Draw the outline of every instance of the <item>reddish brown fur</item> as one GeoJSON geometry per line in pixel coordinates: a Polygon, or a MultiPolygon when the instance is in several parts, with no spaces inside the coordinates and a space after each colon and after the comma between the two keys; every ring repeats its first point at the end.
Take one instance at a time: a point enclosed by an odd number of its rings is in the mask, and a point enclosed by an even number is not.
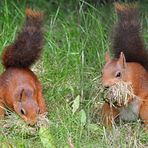
{"type": "Polygon", "coordinates": [[[0,79],[0,117],[2,117],[3,118],[5,113],[4,108],[8,107],[9,108],[13,110],[19,115],[29,124],[35,124],[37,120],[39,114],[46,112],[46,107],[44,99],[43,100],[41,85],[37,77],[36,76],[29,68],[38,58],[41,52],[42,48],[43,35],[41,30],[43,17],[41,13],[30,10],[32,9],[27,9],[26,12],[26,22],[21,32],[20,32],[16,41],[6,48],[5,49],[3,55],[3,65],[5,66],[6,70],[6,71],[1,74],[0,79]]]}
{"type": "MultiPolygon", "coordinates": [[[[115,54],[115,58],[111,60],[109,54],[106,54],[105,61],[106,59],[106,63],[103,69],[103,71],[102,82],[105,87],[109,87],[114,84],[120,81],[131,82],[134,92],[135,95],[138,96],[138,101],[140,101],[136,104],[139,106],[138,113],[139,111],[138,116],[141,118],[145,125],[148,125],[148,72],[147,70],[148,58],[146,50],[145,50],[139,34],[139,26],[136,30],[134,27],[127,28],[131,25],[131,20],[126,18],[130,15],[131,15],[131,10],[134,18],[135,17],[133,23],[140,25],[139,24],[139,22],[137,24],[138,18],[134,16],[134,12],[137,13],[137,12],[134,7],[128,7],[127,5],[123,5],[117,4],[116,7],[118,13],[120,13],[119,18],[120,21],[116,25],[117,30],[115,30],[114,39],[114,43],[113,41],[114,48],[113,53],[115,54]],[[126,28],[129,32],[130,33],[122,33],[121,30],[124,31],[121,25],[123,21],[126,32],[126,28]],[[120,77],[117,77],[117,73],[119,73],[120,71],[120,77]],[[145,61],[146,61],[145,65],[143,65],[144,60],[145,61]],[[135,34],[131,33],[132,32],[133,32],[136,31],[135,34]],[[126,40],[131,39],[130,42],[126,40]],[[119,28],[121,29],[120,31],[119,28]]],[[[114,120],[120,115],[121,107],[117,106],[116,107],[111,107],[110,104],[106,103],[103,106],[102,110],[102,114],[104,125],[109,125],[109,127],[112,123],[112,120],[114,120]]],[[[134,98],[129,98],[128,103],[131,104],[134,100],[134,98]]],[[[134,105],[133,108],[137,108],[134,105]]]]}

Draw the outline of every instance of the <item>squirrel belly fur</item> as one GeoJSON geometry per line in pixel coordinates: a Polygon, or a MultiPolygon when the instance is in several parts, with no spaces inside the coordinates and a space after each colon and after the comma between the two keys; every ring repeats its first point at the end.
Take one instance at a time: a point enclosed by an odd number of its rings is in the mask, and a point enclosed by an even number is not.
{"type": "Polygon", "coordinates": [[[146,126],[148,123],[148,53],[145,48],[143,40],[141,34],[141,28],[138,13],[138,9],[136,5],[132,4],[123,4],[115,3],[115,8],[118,18],[117,22],[116,22],[113,30],[112,39],[112,49],[111,51],[114,56],[111,60],[109,53],[106,53],[105,58],[105,65],[103,69],[102,82],[103,86],[107,88],[121,81],[130,82],[132,86],[134,94],[137,98],[128,98],[128,107],[132,109],[127,111],[127,107],[123,106],[112,106],[108,103],[104,103],[102,110],[102,114],[103,122],[105,126],[111,126],[114,121],[118,118],[128,121],[133,119],[140,118],[146,126]],[[136,116],[133,116],[135,112],[136,116]]]}
{"type": "Polygon", "coordinates": [[[42,30],[43,22],[43,14],[37,11],[34,11],[30,9],[26,9],[26,18],[25,23],[18,35],[15,41],[10,45],[5,48],[2,54],[2,63],[5,68],[5,70],[0,76],[0,118],[3,118],[5,114],[5,108],[9,108],[14,111],[29,124],[32,125],[36,123],[37,121],[38,115],[43,113],[46,112],[46,107],[44,99],[42,95],[42,90],[41,85],[36,75],[30,70],[30,66],[38,59],[42,51],[43,41],[43,34],[42,30]]]}

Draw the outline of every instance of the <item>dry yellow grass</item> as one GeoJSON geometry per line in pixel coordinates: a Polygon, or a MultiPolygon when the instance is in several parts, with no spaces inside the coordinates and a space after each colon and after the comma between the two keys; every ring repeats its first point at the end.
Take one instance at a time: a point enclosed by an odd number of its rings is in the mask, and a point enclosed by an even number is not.
{"type": "Polygon", "coordinates": [[[113,85],[108,89],[106,95],[107,93],[107,102],[108,100],[110,104],[114,105],[114,103],[118,103],[116,104],[120,106],[123,105],[127,105],[128,103],[129,98],[134,98],[135,96],[133,92],[133,89],[131,83],[122,81],[119,82],[113,85]]]}
{"type": "Polygon", "coordinates": [[[25,123],[20,117],[13,112],[11,112],[11,114],[7,116],[4,120],[1,120],[0,124],[0,128],[2,128],[2,132],[6,135],[11,133],[12,135],[14,130],[15,133],[26,135],[35,135],[40,127],[48,127],[49,125],[49,121],[47,117],[47,113],[43,114],[38,117],[38,121],[37,122],[34,126],[30,126],[25,123]]]}

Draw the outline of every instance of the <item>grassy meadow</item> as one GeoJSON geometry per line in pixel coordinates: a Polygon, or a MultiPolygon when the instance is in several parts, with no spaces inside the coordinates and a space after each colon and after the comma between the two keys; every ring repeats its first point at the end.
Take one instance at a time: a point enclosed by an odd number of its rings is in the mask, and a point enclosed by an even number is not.
{"type": "MultiPolygon", "coordinates": [[[[125,123],[121,122],[113,127],[112,131],[107,130],[103,126],[99,115],[101,106],[103,102],[103,90],[100,81],[102,68],[104,64],[104,53],[111,48],[110,38],[111,28],[116,17],[112,4],[100,5],[95,6],[84,1],[75,0],[30,0],[26,1],[12,0],[1,0],[0,5],[0,53],[2,53],[3,48],[14,40],[17,32],[19,31],[24,20],[24,12],[26,7],[30,7],[44,12],[45,16],[44,27],[44,33],[45,39],[44,50],[40,59],[36,64],[32,66],[32,70],[36,73],[42,84],[44,97],[48,108],[48,117],[50,121],[50,125],[48,129],[48,134],[45,134],[45,138],[41,138],[41,135],[38,130],[34,135],[28,135],[17,131],[13,128],[6,132],[0,127],[0,148],[40,148],[44,147],[49,148],[73,148],[72,145],[76,148],[128,148],[137,148],[148,147],[148,134],[144,133],[143,125],[139,119],[137,122],[125,123]]],[[[148,41],[148,10],[147,12],[148,2],[144,1],[140,3],[141,18],[143,27],[144,39],[148,41]]],[[[4,71],[2,65],[0,65],[0,72],[4,71]]]]}

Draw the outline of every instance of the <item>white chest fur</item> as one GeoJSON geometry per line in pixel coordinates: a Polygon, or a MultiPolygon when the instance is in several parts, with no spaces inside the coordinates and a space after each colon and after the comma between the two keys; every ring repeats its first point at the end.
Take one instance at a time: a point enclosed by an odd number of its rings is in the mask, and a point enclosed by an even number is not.
{"type": "Polygon", "coordinates": [[[138,119],[139,115],[140,102],[139,99],[135,99],[126,107],[122,107],[120,108],[120,112],[119,116],[120,118],[121,119],[125,121],[134,121],[138,119]]]}

